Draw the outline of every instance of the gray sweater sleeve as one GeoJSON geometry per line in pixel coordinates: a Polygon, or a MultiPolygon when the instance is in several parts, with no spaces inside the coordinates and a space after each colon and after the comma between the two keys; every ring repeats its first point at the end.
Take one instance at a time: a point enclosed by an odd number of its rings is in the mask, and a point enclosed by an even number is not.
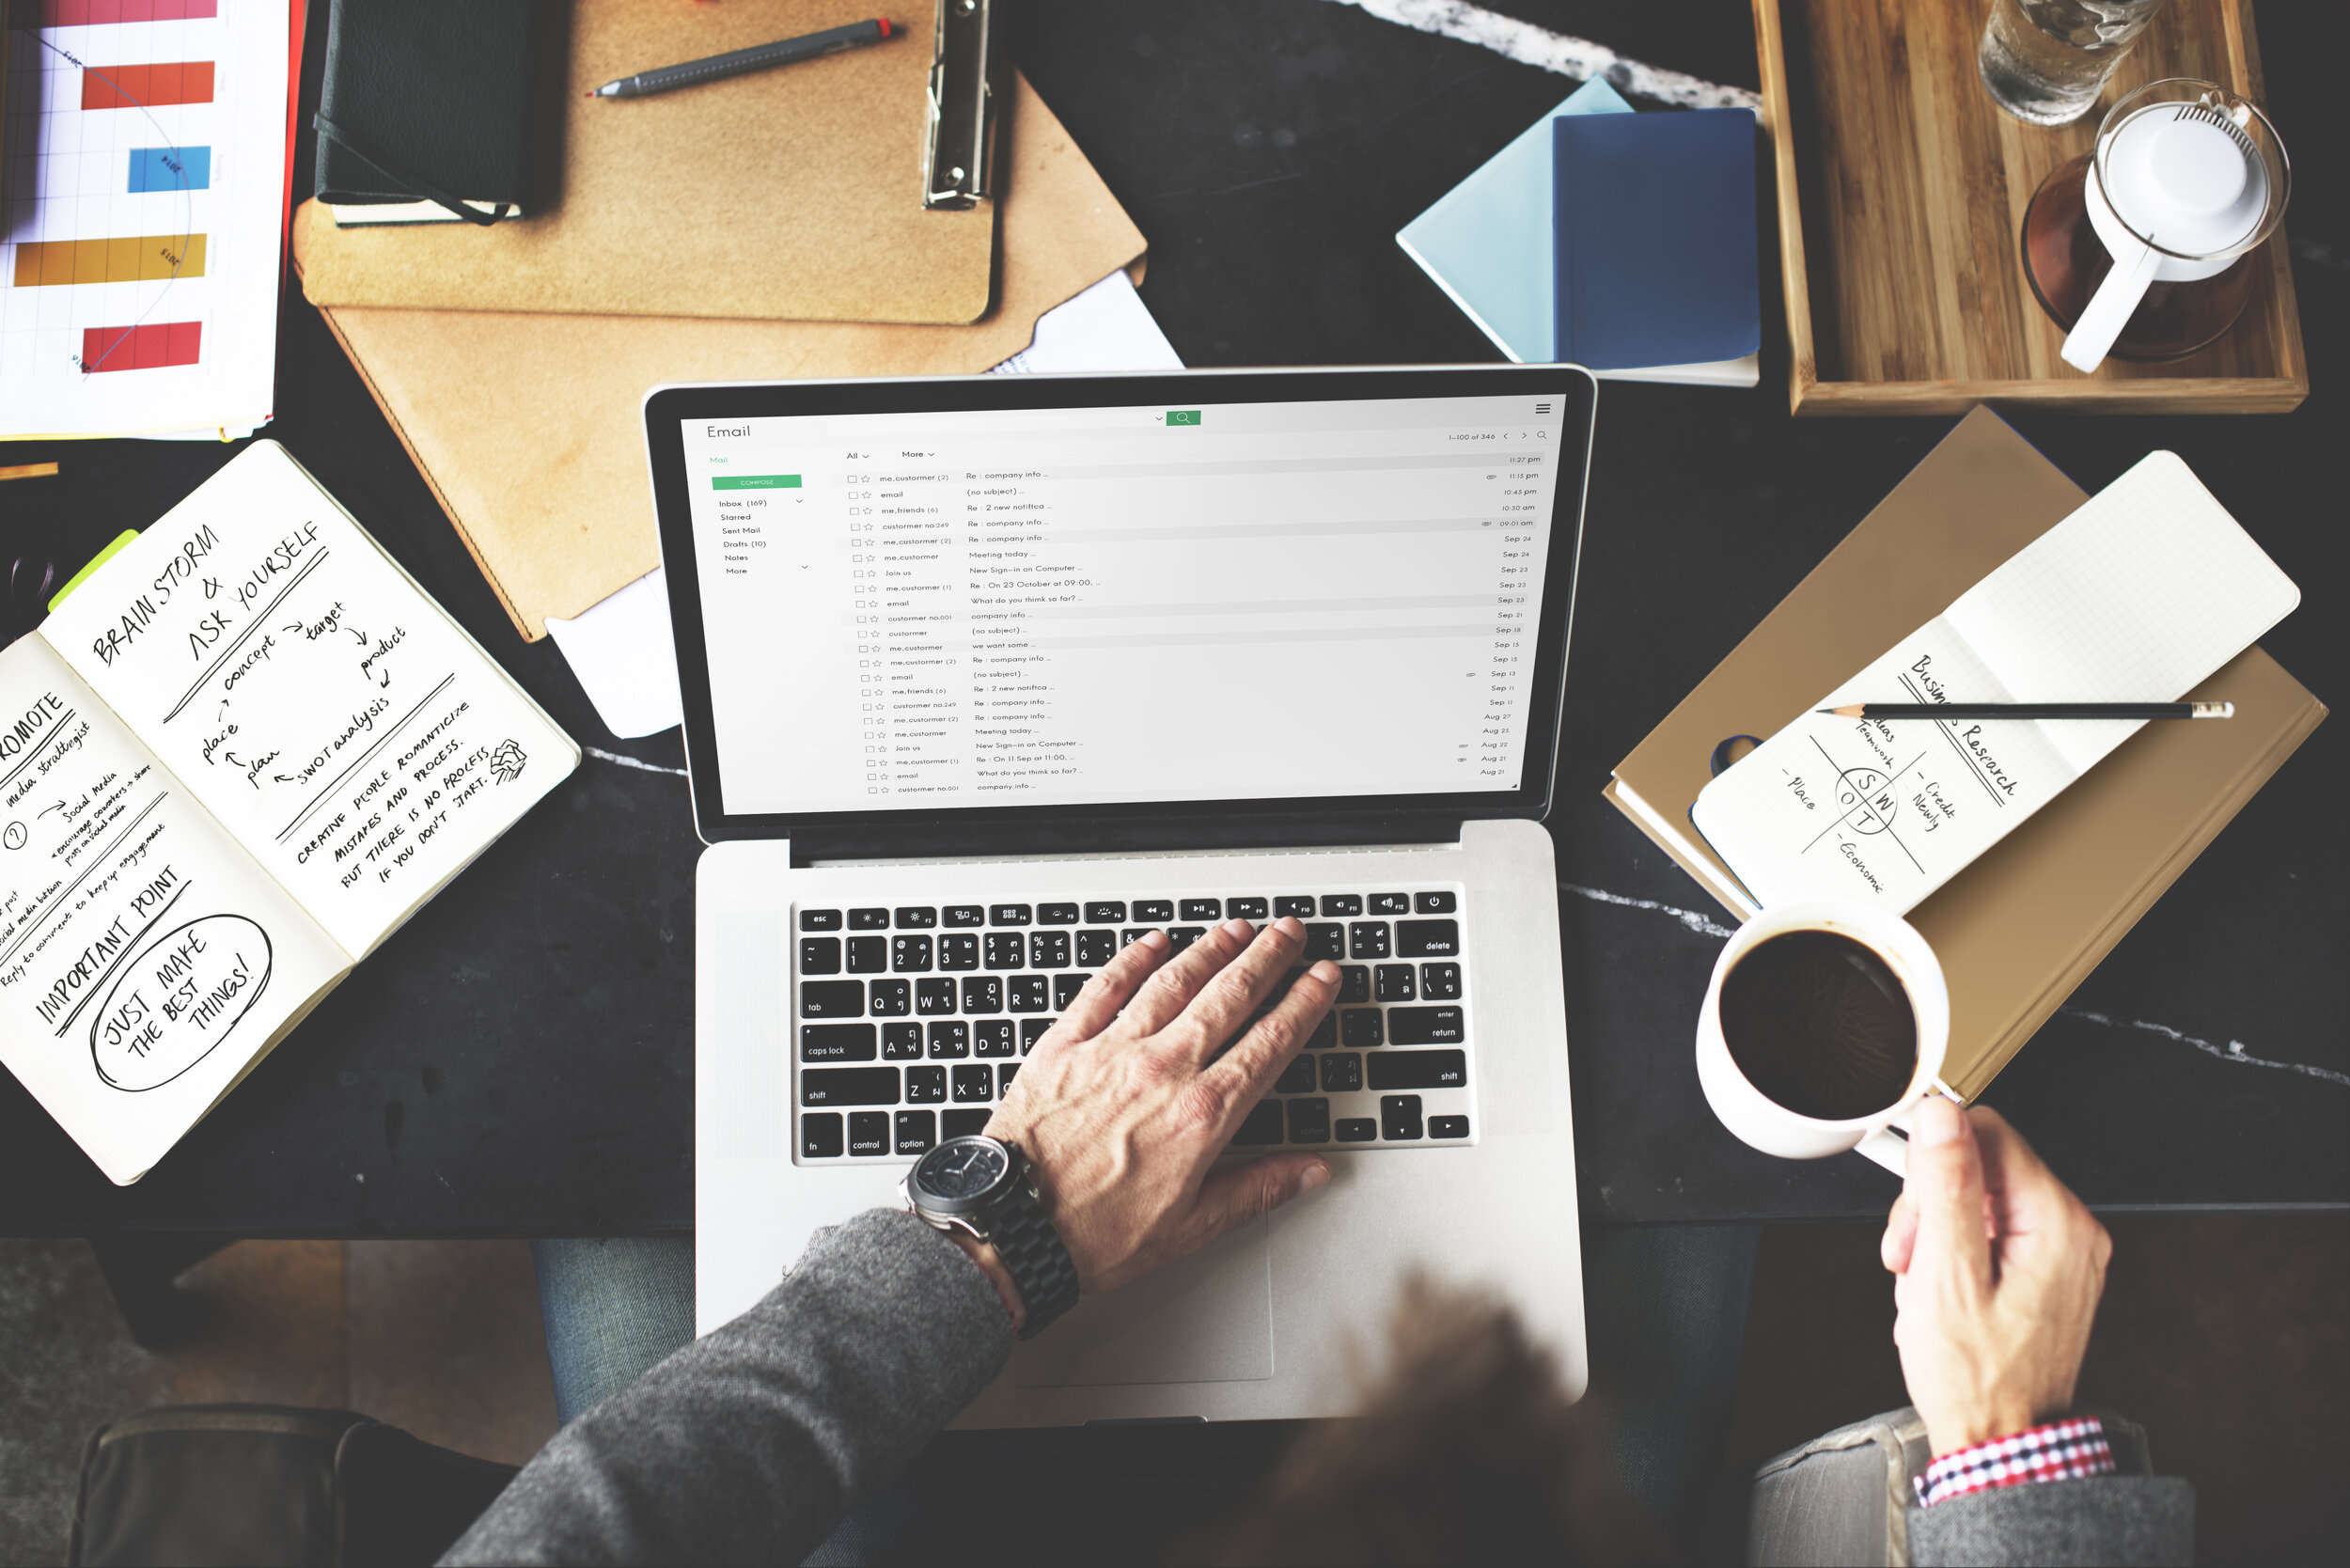
{"type": "Polygon", "coordinates": [[[892,1477],[1004,1366],[1012,1343],[1010,1320],[992,1283],[960,1248],[910,1214],[875,1210],[819,1233],[785,1282],[740,1318],[663,1360],[634,1385],[570,1423],[540,1451],[443,1560],[448,1563],[799,1562],[832,1531],[854,1500],[892,1477]]]}
{"type": "Polygon", "coordinates": [[[2194,1561],[2194,1491],[2183,1479],[2144,1475],[2110,1475],[2087,1479],[2045,1482],[1982,1492],[1908,1511],[1909,1561],[1918,1565],[2031,1564],[2051,1568],[2105,1564],[2186,1565],[2194,1561]]]}

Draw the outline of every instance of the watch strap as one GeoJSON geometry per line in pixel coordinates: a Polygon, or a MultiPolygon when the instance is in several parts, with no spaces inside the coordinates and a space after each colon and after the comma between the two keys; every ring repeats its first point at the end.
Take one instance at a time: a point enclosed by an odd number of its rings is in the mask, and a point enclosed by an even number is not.
{"type": "Polygon", "coordinates": [[[1077,1304],[1079,1290],[1076,1269],[1059,1236],[1023,1180],[995,1216],[988,1238],[1019,1291],[1026,1313],[1019,1338],[1029,1339],[1077,1304]]]}

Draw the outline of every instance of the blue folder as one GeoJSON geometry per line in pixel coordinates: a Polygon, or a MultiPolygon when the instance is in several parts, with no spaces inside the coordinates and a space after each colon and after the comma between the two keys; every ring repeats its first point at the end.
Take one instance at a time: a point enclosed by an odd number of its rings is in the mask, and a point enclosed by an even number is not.
{"type": "Polygon", "coordinates": [[[1733,359],[1758,352],[1760,336],[1753,114],[1743,108],[1655,113],[1562,116],[1553,120],[1555,357],[1604,369],[1733,359]]]}

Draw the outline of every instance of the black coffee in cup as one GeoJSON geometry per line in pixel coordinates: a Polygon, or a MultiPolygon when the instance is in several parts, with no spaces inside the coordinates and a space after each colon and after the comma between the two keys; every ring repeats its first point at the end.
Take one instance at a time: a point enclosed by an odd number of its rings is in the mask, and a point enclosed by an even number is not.
{"type": "Polygon", "coordinates": [[[1912,1001],[1893,969],[1868,946],[1835,932],[1804,929],[1767,938],[1741,956],[1723,980],[1719,1004],[1720,1029],[1734,1063],[1758,1091],[1788,1110],[1819,1120],[1844,1121],[1869,1117],[1893,1105],[1909,1086],[1918,1064],[1918,1026],[1912,1001]]]}

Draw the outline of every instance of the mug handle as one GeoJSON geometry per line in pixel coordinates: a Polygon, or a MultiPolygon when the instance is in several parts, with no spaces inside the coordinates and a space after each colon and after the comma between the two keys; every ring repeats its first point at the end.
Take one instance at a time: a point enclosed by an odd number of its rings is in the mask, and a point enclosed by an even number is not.
{"type": "Polygon", "coordinates": [[[1869,1132],[1856,1146],[1856,1152],[1875,1162],[1899,1178],[1906,1179],[1906,1138],[1888,1128],[1869,1132]]]}

